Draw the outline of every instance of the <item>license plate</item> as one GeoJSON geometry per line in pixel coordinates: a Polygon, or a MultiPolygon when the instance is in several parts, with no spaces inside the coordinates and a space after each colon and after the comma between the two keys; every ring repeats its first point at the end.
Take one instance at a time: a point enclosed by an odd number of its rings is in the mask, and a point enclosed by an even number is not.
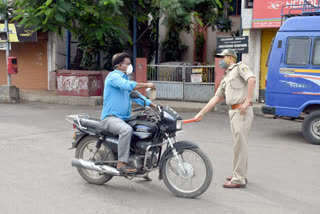
{"type": "Polygon", "coordinates": [[[184,131],[178,131],[177,133],[176,131],[176,136],[181,136],[185,134],[184,131]]]}

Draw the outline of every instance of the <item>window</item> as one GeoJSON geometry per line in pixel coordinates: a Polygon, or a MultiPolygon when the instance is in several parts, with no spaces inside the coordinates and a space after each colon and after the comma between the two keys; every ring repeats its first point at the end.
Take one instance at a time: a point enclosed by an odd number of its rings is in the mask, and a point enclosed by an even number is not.
{"type": "Polygon", "coordinates": [[[231,4],[231,1],[229,4],[231,5],[229,6],[233,8],[232,12],[230,9],[229,12],[229,16],[240,16],[241,14],[241,0],[234,0],[234,2],[233,0],[231,4]]]}
{"type": "Polygon", "coordinates": [[[320,66],[320,38],[316,38],[314,41],[313,53],[312,64],[318,66],[320,66]]]}
{"type": "Polygon", "coordinates": [[[269,51],[268,56],[266,63],[266,67],[269,67],[270,56],[271,56],[273,46],[274,42],[275,37],[274,39],[273,37],[269,51]]]}
{"type": "Polygon", "coordinates": [[[254,0],[247,0],[245,1],[246,5],[245,3],[245,8],[253,8],[253,6],[254,2],[253,4],[254,0]]]}
{"type": "Polygon", "coordinates": [[[288,40],[287,51],[286,60],[286,64],[291,65],[306,65],[308,64],[309,54],[310,38],[291,38],[288,40]]]}

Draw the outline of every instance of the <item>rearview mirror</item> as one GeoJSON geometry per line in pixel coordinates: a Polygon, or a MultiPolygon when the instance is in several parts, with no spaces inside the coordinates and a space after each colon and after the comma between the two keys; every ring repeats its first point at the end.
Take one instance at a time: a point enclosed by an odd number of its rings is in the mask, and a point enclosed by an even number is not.
{"type": "Polygon", "coordinates": [[[130,94],[130,98],[135,99],[140,98],[140,93],[136,91],[132,91],[130,94]]]}

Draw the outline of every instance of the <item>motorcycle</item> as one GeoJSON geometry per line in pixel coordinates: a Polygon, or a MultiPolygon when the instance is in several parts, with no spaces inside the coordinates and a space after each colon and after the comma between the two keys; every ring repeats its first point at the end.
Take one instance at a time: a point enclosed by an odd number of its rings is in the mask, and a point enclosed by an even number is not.
{"type": "MultiPolygon", "coordinates": [[[[163,180],[168,189],[178,197],[194,198],[205,192],[210,185],[212,180],[213,170],[210,160],[207,156],[197,145],[192,142],[186,141],[176,141],[176,136],[182,133],[182,129],[183,121],[179,114],[169,107],[164,107],[157,105],[157,111],[145,105],[132,110],[134,112],[139,111],[141,112],[133,116],[126,121],[133,129],[133,133],[130,148],[129,165],[137,169],[136,173],[128,175],[121,175],[116,167],[117,163],[117,156],[118,136],[115,136],[105,130],[99,119],[91,118],[86,114],[70,115],[65,118],[70,122],[73,123],[73,127],[78,130],[74,135],[72,144],[72,148],[76,148],[75,157],[72,161],[72,166],[76,167],[81,177],[89,183],[100,185],[109,181],[115,176],[121,176],[130,179],[138,177],[148,179],[148,174],[153,171],[158,170],[159,174],[159,180],[163,180]],[[164,144],[167,148],[163,151],[164,144]]],[[[134,91],[130,93],[130,97],[134,99],[140,98],[139,93],[134,91]]]]}

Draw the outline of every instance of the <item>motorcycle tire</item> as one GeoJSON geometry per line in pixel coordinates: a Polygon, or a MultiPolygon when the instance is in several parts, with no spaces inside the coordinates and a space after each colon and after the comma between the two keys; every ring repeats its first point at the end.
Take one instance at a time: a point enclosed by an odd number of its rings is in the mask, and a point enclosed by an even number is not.
{"type": "MultiPolygon", "coordinates": [[[[193,191],[184,191],[176,187],[172,182],[168,174],[168,169],[170,160],[176,157],[171,153],[169,154],[170,156],[166,158],[163,164],[162,170],[162,174],[164,182],[168,189],[177,196],[179,197],[188,198],[193,198],[197,197],[202,194],[207,190],[211,183],[213,174],[213,169],[210,161],[206,154],[202,152],[199,148],[192,148],[190,149],[185,149],[179,152],[179,154],[183,153],[185,151],[191,151],[197,154],[202,160],[205,166],[205,170],[206,174],[204,180],[200,186],[200,187],[196,189],[193,191]]],[[[194,177],[196,172],[197,171],[193,170],[192,169],[193,175],[194,177]]],[[[191,165],[192,167],[192,163],[188,163],[189,167],[191,165]]]]}
{"type": "MultiPolygon", "coordinates": [[[[91,184],[101,185],[111,180],[113,176],[112,175],[104,174],[90,170],[78,167],[77,168],[77,169],[82,178],[91,184]],[[96,174],[99,174],[99,177],[95,177],[91,176],[89,172],[96,174]]],[[[98,138],[93,136],[87,136],[79,142],[79,144],[76,149],[75,157],[78,159],[84,159],[83,154],[85,148],[91,143],[93,144],[94,148],[95,148],[96,143],[98,140],[98,138]]],[[[100,155],[104,156],[102,154],[106,155],[107,154],[103,152],[109,152],[107,161],[108,160],[115,160],[114,155],[110,148],[102,144],[102,145],[99,151],[99,153],[104,146],[105,150],[101,152],[100,155]]]]}

